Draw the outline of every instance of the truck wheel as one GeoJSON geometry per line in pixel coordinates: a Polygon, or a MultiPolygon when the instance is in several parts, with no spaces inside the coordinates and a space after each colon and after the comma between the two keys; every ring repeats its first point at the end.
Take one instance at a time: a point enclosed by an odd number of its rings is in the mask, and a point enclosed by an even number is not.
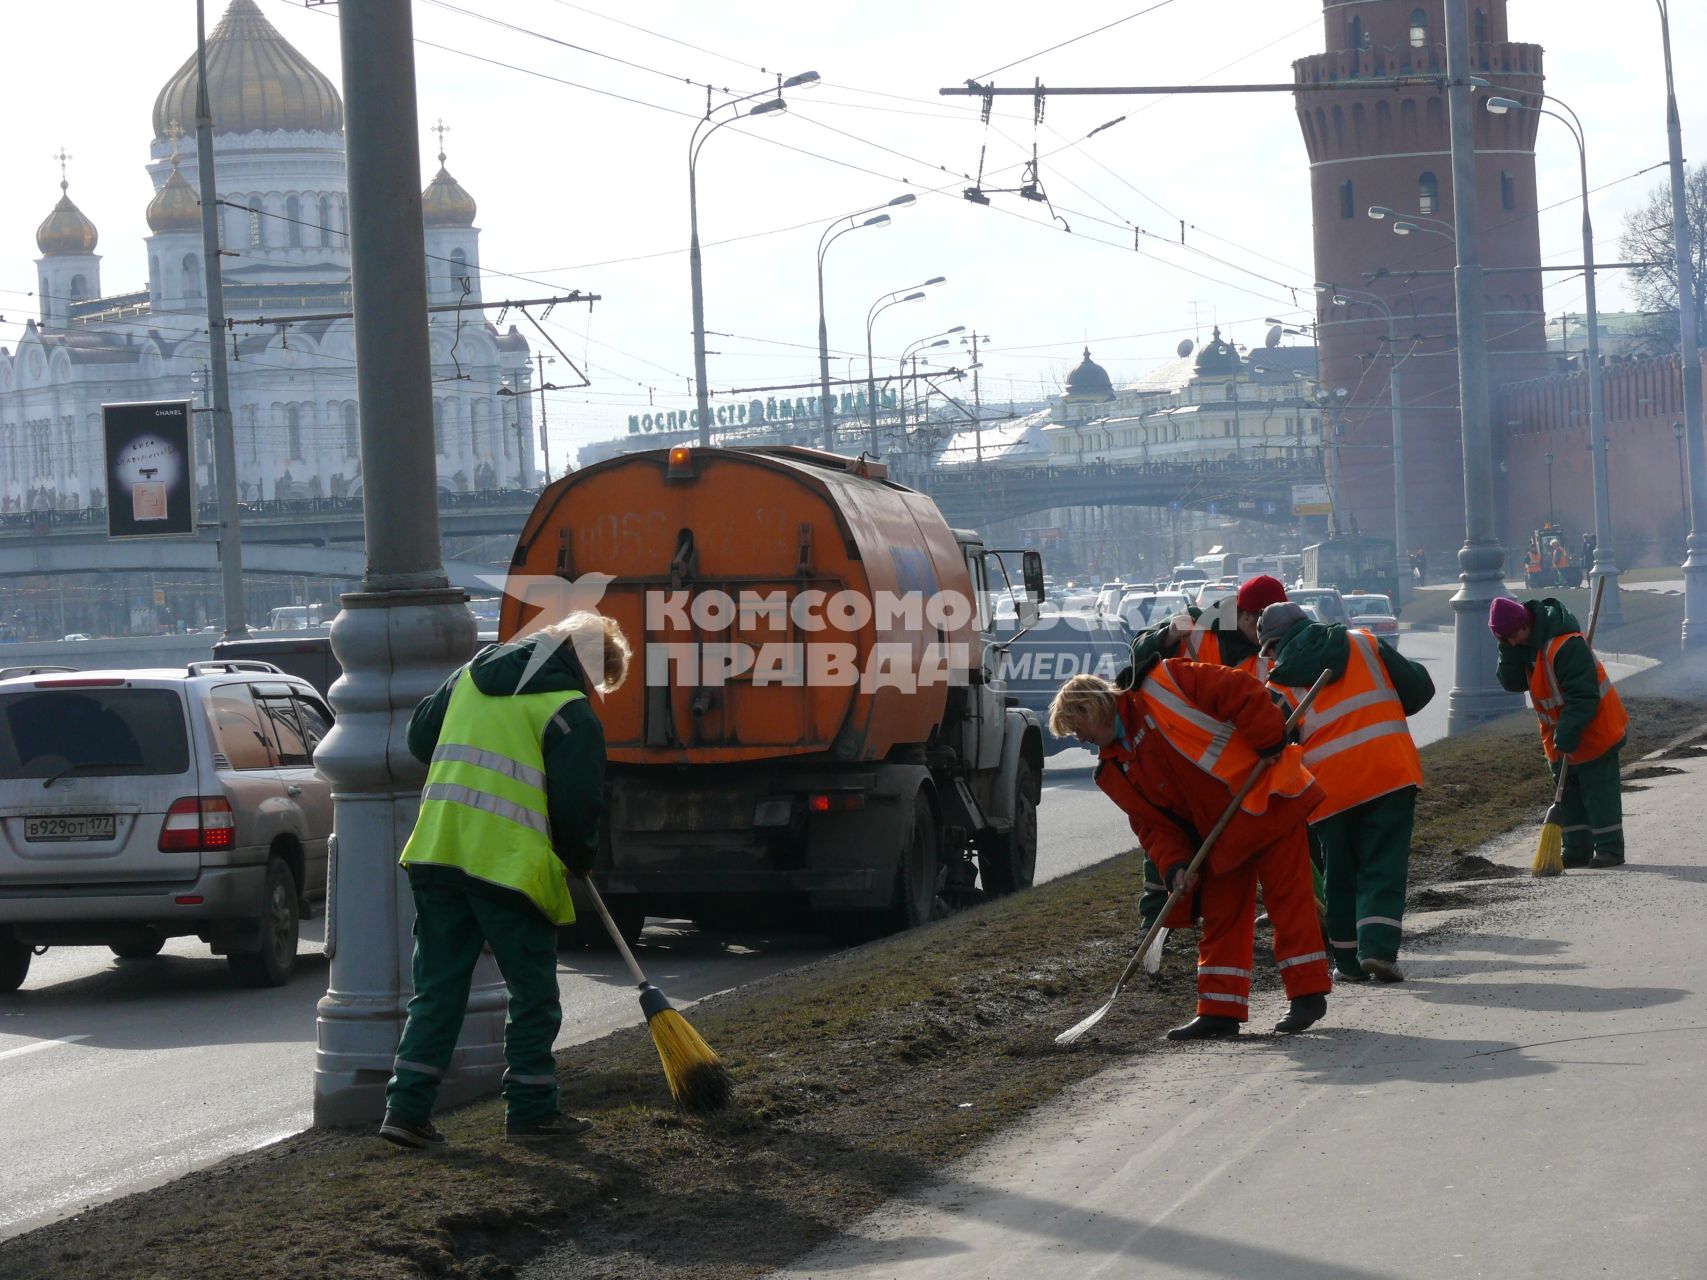
{"type": "Polygon", "coordinates": [[[1007,833],[990,836],[978,856],[980,878],[985,892],[991,896],[1004,896],[1032,886],[1035,876],[1038,837],[1037,824],[1037,784],[1034,768],[1029,762],[1021,761],[1016,774],[1012,829],[1007,833]]]}
{"type": "Polygon", "coordinates": [[[930,919],[934,908],[939,870],[938,838],[934,811],[927,796],[921,790],[914,798],[912,830],[909,839],[899,858],[894,893],[887,915],[888,932],[899,932],[922,925],[930,919]]]}
{"type": "Polygon", "coordinates": [[[17,990],[23,984],[31,964],[33,950],[29,945],[16,941],[8,930],[0,930],[0,993],[9,993],[17,990]]]}
{"type": "Polygon", "coordinates": [[[293,873],[283,859],[273,858],[268,865],[259,920],[260,947],[256,952],[230,953],[226,960],[242,985],[256,988],[282,986],[289,980],[296,966],[299,929],[298,892],[293,873]]]}
{"type": "Polygon", "coordinates": [[[151,939],[134,939],[110,945],[110,950],[118,959],[135,960],[151,958],[158,955],[164,944],[164,939],[158,936],[151,939]]]}

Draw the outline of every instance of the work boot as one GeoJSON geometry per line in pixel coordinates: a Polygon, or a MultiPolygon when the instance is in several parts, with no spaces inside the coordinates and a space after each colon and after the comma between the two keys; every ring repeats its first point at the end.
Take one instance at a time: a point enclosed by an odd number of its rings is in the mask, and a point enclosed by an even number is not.
{"type": "Polygon", "coordinates": [[[417,1122],[407,1121],[388,1111],[384,1117],[379,1131],[382,1138],[401,1147],[432,1151],[443,1149],[447,1140],[428,1119],[417,1122]]]}
{"type": "Polygon", "coordinates": [[[1275,1031],[1288,1034],[1300,1033],[1325,1016],[1327,1009],[1326,995],[1321,994],[1298,997],[1290,1001],[1289,1013],[1275,1025],[1275,1031]]]}
{"type": "Polygon", "coordinates": [[[1404,981],[1404,974],[1395,961],[1376,957],[1370,957],[1361,960],[1361,968],[1367,974],[1384,983],[1395,983],[1404,981]]]}
{"type": "Polygon", "coordinates": [[[1189,1023],[1166,1032],[1166,1038],[1175,1041],[1236,1037],[1240,1034],[1241,1024],[1237,1018],[1213,1015],[1198,1015],[1189,1023]]]}
{"type": "Polygon", "coordinates": [[[1624,865],[1625,859],[1623,853],[1608,853],[1596,852],[1591,858],[1587,864],[1590,868],[1603,868],[1620,867],[1624,865]]]}
{"type": "Polygon", "coordinates": [[[1353,971],[1344,970],[1336,967],[1333,971],[1334,984],[1358,984],[1370,982],[1370,974],[1365,972],[1360,969],[1353,971]]]}
{"type": "Polygon", "coordinates": [[[557,1113],[532,1121],[520,1122],[506,1121],[505,1140],[514,1143],[536,1142],[577,1137],[589,1131],[594,1126],[591,1120],[557,1113]]]}
{"type": "Polygon", "coordinates": [[[1568,869],[1580,869],[1592,866],[1594,860],[1592,855],[1575,854],[1577,855],[1562,855],[1561,861],[1563,866],[1568,869]]]}

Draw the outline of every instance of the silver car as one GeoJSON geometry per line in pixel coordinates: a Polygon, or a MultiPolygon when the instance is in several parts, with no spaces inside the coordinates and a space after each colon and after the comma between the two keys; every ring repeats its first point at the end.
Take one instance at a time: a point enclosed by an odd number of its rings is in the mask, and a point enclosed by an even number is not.
{"type": "Polygon", "coordinates": [[[216,660],[178,669],[40,672],[0,678],[0,992],[18,989],[35,952],[56,945],[108,946],[121,959],[151,958],[171,936],[197,936],[228,961],[240,982],[253,986],[281,986],[295,969],[300,918],[325,902],[332,805],[330,785],[313,767],[313,752],[333,724],[331,712],[311,685],[264,662],[216,660]]]}

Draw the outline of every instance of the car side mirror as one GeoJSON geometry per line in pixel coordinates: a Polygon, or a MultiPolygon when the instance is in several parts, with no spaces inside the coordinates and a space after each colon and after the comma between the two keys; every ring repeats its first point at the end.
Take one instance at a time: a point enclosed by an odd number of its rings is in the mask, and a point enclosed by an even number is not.
{"type": "Polygon", "coordinates": [[[1025,551],[1022,555],[1022,577],[1025,596],[1034,603],[1041,601],[1045,595],[1043,567],[1041,553],[1034,551],[1025,551]]]}

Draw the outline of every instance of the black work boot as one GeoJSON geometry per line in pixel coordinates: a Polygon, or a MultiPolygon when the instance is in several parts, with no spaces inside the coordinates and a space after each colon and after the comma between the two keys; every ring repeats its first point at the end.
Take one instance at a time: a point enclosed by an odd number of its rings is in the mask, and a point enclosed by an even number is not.
{"type": "Polygon", "coordinates": [[[1624,865],[1625,859],[1623,852],[1604,852],[1596,851],[1586,864],[1592,868],[1603,868],[1620,867],[1624,865]]]}
{"type": "Polygon", "coordinates": [[[1288,1034],[1295,1034],[1303,1031],[1325,1016],[1327,1009],[1326,995],[1318,994],[1291,999],[1288,1014],[1275,1025],[1275,1031],[1288,1034]]]}
{"type": "Polygon", "coordinates": [[[1241,1024],[1237,1018],[1213,1015],[1198,1015],[1189,1023],[1166,1032],[1166,1038],[1172,1040],[1189,1040],[1236,1037],[1240,1034],[1241,1024]]]}

